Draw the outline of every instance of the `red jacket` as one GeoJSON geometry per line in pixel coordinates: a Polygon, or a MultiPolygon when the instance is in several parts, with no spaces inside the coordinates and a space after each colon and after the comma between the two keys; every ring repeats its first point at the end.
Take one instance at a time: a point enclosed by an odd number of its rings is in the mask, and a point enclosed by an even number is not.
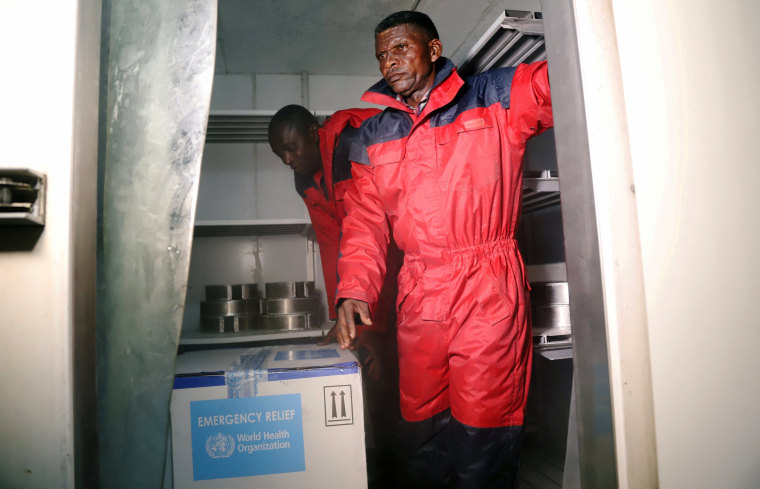
{"type": "MultiPolygon", "coordinates": [[[[314,229],[319,248],[329,306],[335,303],[336,278],[336,268],[339,249],[340,229],[345,212],[342,201],[346,186],[351,185],[350,162],[348,158],[348,149],[352,137],[363,120],[380,112],[378,109],[348,109],[335,112],[319,130],[319,140],[323,169],[310,178],[295,176],[295,187],[307,207],[314,229]]],[[[335,320],[335,309],[330,307],[329,318],[335,320]]]]}
{"type": "MultiPolygon", "coordinates": [[[[527,281],[515,237],[521,208],[523,156],[527,139],[553,125],[546,62],[492,70],[463,80],[450,61],[443,58],[437,63],[434,86],[420,115],[398,100],[383,79],[364,94],[363,100],[389,107],[364,122],[350,152],[355,185],[344,199],[348,215],[343,222],[337,299],[353,298],[376,304],[384,279],[387,247],[391,234],[404,254],[404,264],[398,276],[399,343],[403,416],[410,421],[425,419],[449,406],[444,389],[440,398],[422,399],[414,386],[447,378],[448,366],[438,364],[419,367],[417,356],[439,349],[441,340],[429,336],[430,320],[443,322],[477,308],[479,321],[496,324],[508,339],[509,349],[490,353],[484,364],[509,374],[501,391],[494,394],[494,409],[477,397],[490,386],[478,386],[477,374],[464,391],[450,407],[460,421],[475,427],[521,424],[529,379],[531,349],[527,281]],[[401,352],[414,352],[402,359],[401,352]]],[[[465,352],[462,358],[481,353],[465,352]]]]}
{"type": "MultiPolygon", "coordinates": [[[[442,319],[447,316],[449,302],[456,298],[448,297],[445,265],[454,251],[490,242],[514,239],[521,207],[522,160],[527,139],[553,125],[546,62],[492,70],[470,78],[466,86],[450,61],[443,59],[429,101],[419,116],[398,100],[382,80],[362,96],[364,101],[387,105],[389,109],[365,121],[351,155],[356,192],[350,203],[349,216],[344,224],[339,271],[338,298],[355,298],[374,304],[377,300],[384,273],[385,249],[392,228],[394,239],[409,261],[419,258],[427,268],[424,285],[430,302],[425,312],[429,319],[442,319]],[[386,223],[386,213],[390,221],[390,230],[386,223]]],[[[522,263],[515,261],[513,265],[522,268],[522,263]]]]}

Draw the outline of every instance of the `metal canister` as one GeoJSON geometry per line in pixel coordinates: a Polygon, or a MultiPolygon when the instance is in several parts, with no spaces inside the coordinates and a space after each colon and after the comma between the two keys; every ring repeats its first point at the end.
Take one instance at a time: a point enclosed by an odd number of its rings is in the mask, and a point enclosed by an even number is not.
{"type": "Polygon", "coordinates": [[[532,331],[535,343],[540,344],[563,342],[569,341],[571,331],[568,282],[544,282],[531,284],[532,331]]]}
{"type": "Polygon", "coordinates": [[[265,298],[270,299],[298,298],[309,297],[313,297],[315,293],[315,285],[313,281],[302,281],[300,282],[273,282],[265,284],[265,298]]]}
{"type": "Polygon", "coordinates": [[[233,300],[254,299],[259,297],[257,284],[227,284],[223,285],[205,285],[205,296],[206,300],[233,300]]]}
{"type": "Polygon", "coordinates": [[[202,316],[239,316],[260,315],[260,299],[246,299],[244,300],[216,300],[202,301],[200,304],[200,311],[202,316]]]}
{"type": "Polygon", "coordinates": [[[311,327],[315,327],[315,316],[312,314],[306,314],[301,313],[297,314],[264,315],[260,317],[262,329],[285,330],[295,330],[306,329],[311,327]]]}
{"type": "Polygon", "coordinates": [[[297,297],[293,298],[274,299],[268,298],[264,300],[265,306],[264,313],[268,315],[295,314],[300,313],[310,313],[317,312],[320,305],[319,297],[297,297]]]}
{"type": "Polygon", "coordinates": [[[260,326],[260,320],[261,316],[257,315],[253,316],[201,316],[201,331],[215,333],[236,333],[243,331],[258,329],[260,326]]]}
{"type": "Polygon", "coordinates": [[[544,282],[540,283],[531,284],[531,288],[530,295],[532,304],[546,305],[547,304],[569,304],[569,291],[567,282],[544,282]]]}

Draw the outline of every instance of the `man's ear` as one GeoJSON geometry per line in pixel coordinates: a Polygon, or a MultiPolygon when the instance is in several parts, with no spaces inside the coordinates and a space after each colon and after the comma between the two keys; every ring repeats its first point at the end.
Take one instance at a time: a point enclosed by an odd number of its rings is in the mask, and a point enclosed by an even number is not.
{"type": "Polygon", "coordinates": [[[314,123],[310,126],[309,131],[309,136],[312,141],[316,143],[319,143],[319,132],[318,134],[319,127],[317,123],[314,123]]]}
{"type": "Polygon", "coordinates": [[[428,42],[428,50],[429,48],[431,62],[434,62],[441,57],[442,53],[442,42],[438,39],[433,39],[428,42]]]}

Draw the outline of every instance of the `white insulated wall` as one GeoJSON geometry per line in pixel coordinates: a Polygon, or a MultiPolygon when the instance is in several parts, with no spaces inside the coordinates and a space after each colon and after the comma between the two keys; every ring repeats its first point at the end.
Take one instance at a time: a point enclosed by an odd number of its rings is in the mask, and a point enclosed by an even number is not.
{"type": "MultiPolygon", "coordinates": [[[[302,104],[302,76],[298,74],[236,74],[232,75],[215,75],[211,106],[213,110],[243,110],[247,109],[268,110],[276,110],[287,104],[302,104]]],[[[378,70],[378,76],[345,76],[308,74],[308,87],[309,109],[315,111],[330,111],[354,107],[373,107],[374,105],[361,102],[360,98],[364,91],[381,78],[378,70]]]]}
{"type": "Polygon", "coordinates": [[[704,0],[638,1],[613,0],[638,208],[648,318],[660,487],[664,489],[757,488],[760,484],[760,380],[760,310],[757,305],[760,286],[760,140],[756,134],[760,123],[760,57],[757,53],[757,27],[760,23],[760,3],[736,0],[717,2],[704,0]]]}
{"type": "MultiPolygon", "coordinates": [[[[0,167],[26,167],[47,173],[48,182],[46,226],[32,251],[0,252],[0,488],[68,488],[74,485],[72,317],[72,192],[75,73],[78,1],[69,0],[34,2],[11,0],[0,3],[0,44],[7,47],[3,52],[4,73],[0,80],[0,132],[3,142],[0,148],[0,167]]],[[[4,231],[0,226],[0,240],[4,240],[4,231]]]]}

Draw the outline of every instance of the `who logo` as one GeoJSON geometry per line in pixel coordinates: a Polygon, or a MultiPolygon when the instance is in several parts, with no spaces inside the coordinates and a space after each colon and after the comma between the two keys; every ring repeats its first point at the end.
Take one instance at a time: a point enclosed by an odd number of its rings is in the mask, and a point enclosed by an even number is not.
{"type": "Polygon", "coordinates": [[[219,433],[209,436],[205,444],[206,451],[209,456],[214,459],[231,457],[235,450],[235,443],[234,439],[231,435],[219,433]]]}

